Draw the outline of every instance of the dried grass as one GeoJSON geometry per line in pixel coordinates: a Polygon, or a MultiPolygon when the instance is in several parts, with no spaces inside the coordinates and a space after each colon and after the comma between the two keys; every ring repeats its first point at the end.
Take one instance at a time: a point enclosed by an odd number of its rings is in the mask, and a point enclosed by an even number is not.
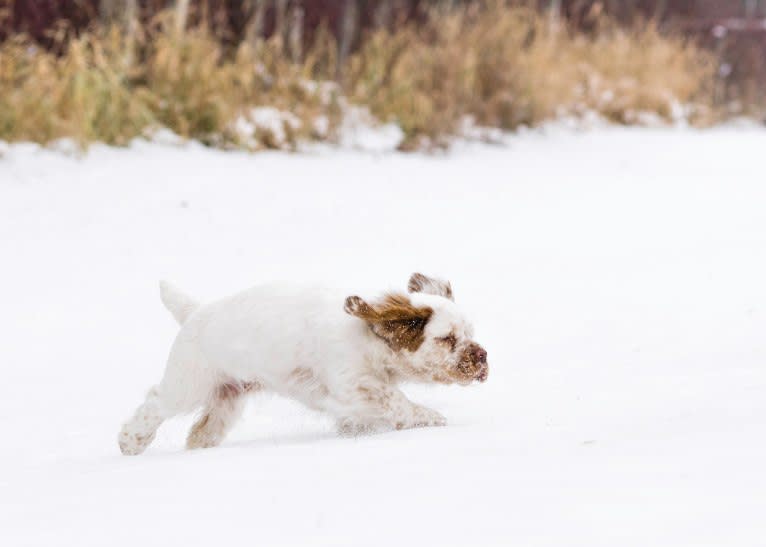
{"type": "Polygon", "coordinates": [[[470,115],[480,125],[511,129],[521,125],[535,125],[558,116],[595,112],[616,123],[633,124],[650,115],[671,122],[683,114],[696,124],[711,120],[715,62],[712,56],[680,38],[663,36],[652,23],[642,23],[626,30],[602,18],[594,35],[579,34],[533,10],[520,7],[507,8],[504,2],[495,1],[481,7],[477,4],[457,10],[433,14],[425,28],[406,27],[392,34],[381,30],[369,37],[351,61],[348,73],[349,92],[354,101],[369,105],[380,119],[397,121],[403,128],[410,144],[417,146],[424,136],[435,145],[459,130],[462,119],[470,115]]]}
{"type": "Polygon", "coordinates": [[[592,35],[580,34],[536,11],[496,0],[433,13],[424,26],[405,25],[392,32],[380,30],[363,37],[360,49],[338,68],[337,46],[326,29],[319,29],[315,42],[300,60],[276,38],[227,50],[205,24],[179,33],[167,13],[129,37],[117,27],[96,30],[66,40],[59,55],[42,49],[20,35],[0,43],[0,140],[47,143],[66,136],[85,146],[96,141],[120,145],[162,126],[180,135],[220,147],[292,147],[301,139],[332,139],[341,117],[342,97],[368,107],[379,120],[397,122],[406,133],[405,148],[446,144],[451,136],[459,134],[467,116],[480,125],[506,129],[535,124],[560,116],[595,112],[612,121],[625,124],[640,123],[650,114],[657,120],[674,121],[683,116],[694,123],[705,123],[713,118],[714,58],[684,39],[662,35],[651,22],[625,29],[603,18],[592,35]],[[289,114],[280,128],[258,126],[251,109],[266,106],[289,114]],[[341,74],[339,85],[324,83],[332,79],[341,74]]]}
{"type": "Polygon", "coordinates": [[[234,51],[227,51],[204,24],[179,34],[173,30],[172,19],[165,15],[150,28],[144,29],[131,40],[118,27],[86,33],[67,42],[61,55],[41,49],[21,35],[0,44],[0,139],[11,141],[24,140],[45,143],[61,138],[73,138],[83,146],[96,141],[121,145],[163,126],[182,136],[220,147],[290,147],[299,139],[317,137],[311,122],[322,115],[332,126],[339,118],[336,94],[328,93],[324,87],[309,84],[321,63],[332,64],[333,43],[321,32],[316,44],[303,64],[293,63],[278,41],[260,41],[252,46],[243,43],[234,51]],[[298,124],[284,124],[282,131],[288,136],[285,142],[274,142],[274,127],[265,127],[251,135],[244,135],[236,129],[237,119],[247,119],[252,108],[265,106],[292,113],[298,124]]]}

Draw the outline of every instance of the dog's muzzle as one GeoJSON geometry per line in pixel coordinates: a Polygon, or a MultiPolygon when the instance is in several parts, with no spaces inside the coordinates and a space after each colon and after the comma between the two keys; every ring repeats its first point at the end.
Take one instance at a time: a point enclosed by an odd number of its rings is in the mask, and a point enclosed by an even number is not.
{"type": "Polygon", "coordinates": [[[487,354],[486,350],[477,344],[473,343],[466,348],[463,354],[461,361],[458,366],[458,370],[470,380],[476,380],[480,382],[487,381],[489,369],[487,361],[487,354]]]}

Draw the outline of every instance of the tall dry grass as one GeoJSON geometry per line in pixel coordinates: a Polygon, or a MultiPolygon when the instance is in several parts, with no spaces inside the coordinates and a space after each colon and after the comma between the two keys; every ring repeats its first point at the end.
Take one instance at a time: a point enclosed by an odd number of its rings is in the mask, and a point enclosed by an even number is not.
{"type": "Polygon", "coordinates": [[[40,48],[21,35],[0,44],[0,140],[47,143],[60,138],[72,138],[82,145],[97,141],[120,145],[160,128],[167,128],[181,136],[221,147],[289,147],[299,140],[319,137],[310,122],[323,116],[331,127],[339,118],[337,95],[309,83],[332,63],[332,43],[326,33],[319,33],[315,46],[303,63],[293,63],[279,41],[260,41],[252,45],[244,43],[234,50],[227,50],[205,24],[179,33],[173,27],[173,19],[167,15],[129,39],[119,26],[92,31],[66,41],[61,55],[40,48]],[[291,122],[276,120],[287,137],[275,142],[273,122],[249,135],[236,128],[237,120],[247,120],[253,108],[266,106],[290,114],[291,122]]]}
{"type": "Polygon", "coordinates": [[[368,38],[349,66],[348,91],[353,99],[369,106],[377,116],[399,122],[413,145],[423,136],[436,143],[459,130],[461,120],[470,115],[481,125],[511,129],[521,125],[534,125],[558,116],[595,112],[612,121],[625,124],[637,123],[649,114],[669,122],[682,115],[699,124],[711,120],[715,58],[679,37],[666,37],[649,21],[625,29],[606,19],[600,19],[596,33],[584,35],[533,10],[519,7],[508,9],[502,1],[495,1],[481,9],[478,4],[433,15],[424,28],[409,27],[390,33],[381,30],[368,38]]]}
{"type": "Polygon", "coordinates": [[[405,132],[404,148],[443,144],[460,132],[468,116],[480,125],[509,129],[522,125],[535,125],[558,116],[595,112],[617,123],[639,123],[649,115],[670,122],[682,115],[699,124],[711,119],[715,61],[709,54],[677,37],[664,36],[651,22],[624,29],[604,18],[592,35],[580,34],[534,10],[509,6],[498,0],[431,14],[425,26],[402,25],[393,32],[380,30],[363,37],[359,48],[343,66],[338,66],[337,46],[327,30],[317,32],[315,42],[298,56],[279,39],[244,43],[228,50],[206,25],[179,31],[167,14],[128,37],[117,27],[95,30],[64,41],[61,54],[41,49],[20,35],[0,43],[0,140],[47,142],[66,136],[84,145],[96,141],[121,145],[156,128],[168,128],[181,136],[222,147],[289,147],[303,139],[333,139],[345,99],[368,107],[379,120],[397,122],[405,132]],[[253,107],[270,107],[285,114],[280,127],[261,127],[253,116],[253,107]],[[340,75],[338,84],[322,83],[333,79],[340,75]]]}

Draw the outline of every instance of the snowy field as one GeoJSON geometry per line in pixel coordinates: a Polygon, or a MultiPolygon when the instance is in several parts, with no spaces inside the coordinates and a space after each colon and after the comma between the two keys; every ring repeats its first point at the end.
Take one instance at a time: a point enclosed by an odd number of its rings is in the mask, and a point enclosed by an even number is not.
{"type": "Polygon", "coordinates": [[[446,155],[375,154],[343,150],[251,155],[144,143],[127,150],[98,147],[79,159],[29,146],[6,146],[0,159],[0,364],[3,372],[0,387],[0,546],[304,546],[763,546],[766,537],[766,130],[729,128],[709,131],[601,129],[586,133],[552,130],[511,137],[503,146],[463,145],[446,155]],[[336,438],[331,420],[272,396],[252,400],[244,419],[220,448],[189,453],[182,449],[192,416],[167,422],[154,445],[140,458],[119,455],[117,431],[161,373],[177,325],[159,301],[157,281],[165,277],[201,299],[212,299],[269,279],[312,280],[368,293],[403,286],[413,270],[446,276],[477,327],[477,340],[489,350],[490,381],[470,388],[408,387],[410,397],[440,410],[450,420],[447,428],[407,431],[351,440],[336,438]]]}

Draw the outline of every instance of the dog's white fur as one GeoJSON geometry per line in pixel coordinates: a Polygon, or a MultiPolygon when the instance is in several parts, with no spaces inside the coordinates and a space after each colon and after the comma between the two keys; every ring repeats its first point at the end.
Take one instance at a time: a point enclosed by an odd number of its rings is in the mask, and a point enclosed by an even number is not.
{"type": "Polygon", "coordinates": [[[140,454],[150,444],[163,420],[206,407],[186,440],[189,448],[216,446],[241,414],[246,394],[268,389],[336,417],[339,434],[351,435],[393,429],[445,425],[446,419],[437,412],[409,401],[396,385],[403,381],[418,381],[465,384],[487,378],[486,352],[471,340],[473,328],[452,300],[450,284],[415,274],[410,282],[409,302],[415,307],[433,310],[423,330],[422,344],[413,351],[397,347],[355,314],[355,302],[367,306],[363,300],[333,291],[278,285],[259,286],[203,307],[167,283],[161,283],[161,299],[182,326],[173,344],[162,381],[150,390],[145,400],[119,433],[119,447],[124,454],[140,454]],[[468,372],[466,358],[479,353],[468,372]]]}

